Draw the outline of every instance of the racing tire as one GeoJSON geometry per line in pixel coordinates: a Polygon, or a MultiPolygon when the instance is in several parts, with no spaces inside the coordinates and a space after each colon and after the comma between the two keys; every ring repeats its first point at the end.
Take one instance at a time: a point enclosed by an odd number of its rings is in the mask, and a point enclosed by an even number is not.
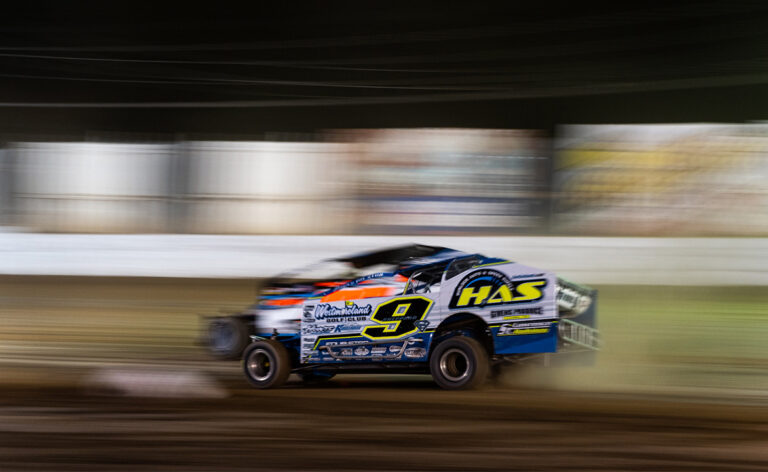
{"type": "Polygon", "coordinates": [[[322,385],[326,383],[330,380],[336,375],[335,373],[319,372],[303,372],[298,374],[303,383],[310,385],[322,385]]]}
{"type": "Polygon", "coordinates": [[[464,336],[456,336],[447,339],[436,346],[430,359],[430,372],[435,381],[441,388],[450,390],[471,389],[481,386],[487,379],[490,367],[489,357],[487,352],[480,342],[472,338],[464,336]]]}
{"type": "Polygon", "coordinates": [[[290,357],[286,349],[281,343],[269,339],[265,339],[251,344],[245,351],[243,358],[243,369],[247,379],[255,387],[261,389],[275,388],[284,384],[290,375],[291,367],[290,357]]]}
{"type": "Polygon", "coordinates": [[[211,320],[208,325],[208,348],[210,353],[214,356],[220,359],[239,359],[249,341],[249,333],[248,328],[243,320],[232,317],[222,317],[211,320]]]}

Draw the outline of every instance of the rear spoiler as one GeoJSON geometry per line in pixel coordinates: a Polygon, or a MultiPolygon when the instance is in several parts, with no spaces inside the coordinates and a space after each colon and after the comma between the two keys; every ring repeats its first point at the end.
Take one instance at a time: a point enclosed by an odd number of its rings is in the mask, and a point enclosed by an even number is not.
{"type": "Polygon", "coordinates": [[[559,319],[558,335],[561,346],[567,350],[590,350],[594,351],[600,349],[600,340],[596,322],[597,289],[575,283],[558,277],[557,281],[556,297],[559,319]]]}

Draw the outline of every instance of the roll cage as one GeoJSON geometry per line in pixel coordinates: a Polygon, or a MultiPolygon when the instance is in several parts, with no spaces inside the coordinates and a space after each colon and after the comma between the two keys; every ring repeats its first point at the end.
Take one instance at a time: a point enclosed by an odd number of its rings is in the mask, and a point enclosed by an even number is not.
{"type": "Polygon", "coordinates": [[[400,267],[394,272],[385,272],[366,275],[344,283],[318,294],[313,297],[322,297],[342,289],[356,286],[366,281],[370,280],[400,276],[408,278],[404,288],[402,294],[430,293],[435,285],[439,285],[444,282],[488,259],[488,258],[480,254],[466,254],[460,256],[423,265],[400,267]]]}
{"type": "Polygon", "coordinates": [[[420,293],[429,293],[434,285],[440,284],[469,269],[486,258],[480,254],[468,254],[462,256],[416,268],[412,270],[404,289],[403,294],[420,293]]]}

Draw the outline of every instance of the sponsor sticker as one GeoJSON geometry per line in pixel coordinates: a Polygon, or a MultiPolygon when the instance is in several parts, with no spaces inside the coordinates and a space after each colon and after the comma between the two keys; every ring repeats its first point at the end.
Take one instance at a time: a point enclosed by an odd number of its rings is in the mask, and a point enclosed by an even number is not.
{"type": "Polygon", "coordinates": [[[426,349],[421,347],[410,347],[412,348],[407,348],[404,353],[406,357],[411,358],[420,358],[426,356],[426,349]]]}
{"type": "Polygon", "coordinates": [[[517,279],[543,277],[545,273],[536,273],[534,274],[517,274],[512,276],[512,279],[517,279]]]}
{"type": "Polygon", "coordinates": [[[314,316],[313,315],[315,309],[315,305],[305,305],[303,309],[302,319],[306,322],[314,322],[315,320],[314,316]]]}
{"type": "Polygon", "coordinates": [[[523,319],[528,318],[532,315],[543,315],[543,307],[538,307],[522,308],[512,309],[496,310],[492,310],[490,314],[491,318],[503,317],[506,319],[523,319]]]}
{"type": "Polygon", "coordinates": [[[338,341],[330,340],[325,342],[325,346],[326,345],[330,347],[349,346],[353,346],[359,344],[366,344],[370,341],[364,340],[346,340],[338,341]]]}
{"type": "Polygon", "coordinates": [[[354,349],[354,354],[357,356],[364,356],[368,355],[370,351],[367,347],[363,346],[358,347],[354,349]]]}
{"type": "Polygon", "coordinates": [[[370,304],[360,306],[353,302],[347,301],[344,307],[339,307],[328,304],[320,304],[315,307],[313,315],[314,319],[319,321],[322,320],[328,322],[336,323],[352,321],[366,321],[373,310],[370,304]]]}
{"type": "Polygon", "coordinates": [[[334,333],[354,332],[358,332],[361,330],[362,326],[358,324],[348,323],[337,324],[333,330],[334,333]]]}
{"type": "Polygon", "coordinates": [[[376,356],[380,356],[385,354],[387,350],[387,346],[375,346],[371,348],[371,355],[376,356]]]}
{"type": "Polygon", "coordinates": [[[538,301],[544,297],[543,290],[547,283],[546,278],[539,278],[512,280],[504,274],[496,270],[488,269],[481,269],[470,273],[463,278],[456,287],[449,303],[451,309],[470,307],[479,307],[521,303],[538,301]]]}
{"type": "Polygon", "coordinates": [[[590,296],[582,293],[568,286],[563,285],[558,287],[556,298],[558,306],[579,313],[583,313],[589,306],[593,302],[590,296]]]}
{"type": "Polygon", "coordinates": [[[549,320],[544,322],[518,322],[501,325],[496,335],[499,336],[525,335],[540,334],[548,334],[551,323],[549,320]]]}
{"type": "Polygon", "coordinates": [[[334,332],[334,325],[326,326],[309,325],[307,326],[303,326],[301,330],[302,335],[314,335],[329,334],[334,332]]]}

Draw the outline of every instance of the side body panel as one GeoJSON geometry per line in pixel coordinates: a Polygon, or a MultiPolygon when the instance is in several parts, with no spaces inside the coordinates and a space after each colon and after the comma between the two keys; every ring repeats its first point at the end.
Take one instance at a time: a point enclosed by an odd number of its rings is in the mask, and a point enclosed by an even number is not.
{"type": "Polygon", "coordinates": [[[364,363],[385,361],[390,362],[420,362],[426,360],[430,342],[440,315],[439,303],[436,296],[427,293],[324,302],[317,300],[309,300],[304,304],[301,325],[301,345],[300,358],[302,363],[332,363],[353,362],[364,363]]]}
{"type": "Polygon", "coordinates": [[[492,335],[495,354],[504,354],[555,352],[557,348],[558,311],[556,301],[556,291],[557,279],[555,274],[532,267],[505,261],[473,267],[443,282],[440,296],[444,317],[461,313],[470,313],[483,319],[489,327],[492,335]]]}

